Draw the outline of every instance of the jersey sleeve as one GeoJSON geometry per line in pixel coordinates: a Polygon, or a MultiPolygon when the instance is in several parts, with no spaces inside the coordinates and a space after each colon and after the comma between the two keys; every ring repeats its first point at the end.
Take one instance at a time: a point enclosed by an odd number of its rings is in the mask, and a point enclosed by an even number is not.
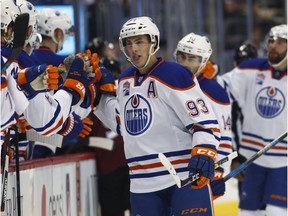
{"type": "Polygon", "coordinates": [[[48,136],[55,134],[61,129],[63,124],[68,117],[71,111],[71,99],[72,101],[71,95],[63,90],[58,90],[54,96],[47,92],[43,93],[38,93],[34,98],[29,101],[29,107],[25,110],[24,114],[27,121],[32,128],[37,132],[43,135],[48,136]],[[37,110],[37,114],[35,114],[35,110],[37,110]]]}

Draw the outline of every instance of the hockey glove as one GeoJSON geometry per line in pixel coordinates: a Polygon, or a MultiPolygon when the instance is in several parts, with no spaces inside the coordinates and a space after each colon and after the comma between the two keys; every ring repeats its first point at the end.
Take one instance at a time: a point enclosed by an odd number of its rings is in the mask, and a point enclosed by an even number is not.
{"type": "Polygon", "coordinates": [[[58,80],[59,76],[57,68],[50,65],[46,66],[48,65],[42,64],[44,65],[35,66],[29,67],[31,68],[26,68],[22,70],[18,73],[13,76],[16,80],[19,86],[24,93],[28,99],[32,99],[37,93],[37,91],[41,91],[45,90],[56,89],[58,88],[58,80]]]}
{"type": "Polygon", "coordinates": [[[210,61],[208,61],[204,68],[201,71],[201,72],[203,75],[205,77],[209,79],[212,79],[216,77],[218,73],[219,69],[218,68],[219,66],[210,61]]]}
{"type": "Polygon", "coordinates": [[[81,102],[80,106],[85,109],[91,106],[93,106],[95,98],[96,98],[96,87],[93,83],[91,84],[86,88],[85,93],[84,99],[82,103],[81,102]]]}
{"type": "Polygon", "coordinates": [[[215,174],[213,180],[210,184],[211,186],[213,198],[213,200],[217,199],[219,197],[223,196],[225,192],[225,182],[223,178],[224,172],[223,168],[222,167],[218,167],[215,171],[215,174]]]}
{"type": "Polygon", "coordinates": [[[27,124],[26,120],[23,115],[17,118],[16,126],[19,133],[26,133],[26,130],[27,124]]]}
{"type": "Polygon", "coordinates": [[[84,99],[85,93],[85,89],[89,84],[89,80],[87,76],[86,72],[84,69],[84,63],[82,59],[77,57],[73,61],[70,68],[66,79],[62,87],[62,89],[63,89],[71,94],[73,98],[72,99],[72,105],[76,105],[79,101],[84,99]]]}
{"type": "Polygon", "coordinates": [[[92,129],[91,127],[93,126],[93,121],[88,118],[84,118],[82,121],[83,125],[84,126],[82,131],[81,131],[79,135],[81,138],[85,138],[87,136],[91,133],[92,129]]]}
{"type": "MultiPolygon", "coordinates": [[[[38,66],[32,66],[32,67],[21,70],[20,72],[14,75],[14,77],[16,80],[19,86],[23,92],[29,100],[35,97],[37,94],[36,90],[31,86],[31,82],[37,78],[41,80],[44,80],[44,73],[46,70],[47,66],[45,65],[40,65],[38,66]]],[[[43,86],[45,85],[43,84],[42,84],[43,86]]]]}
{"type": "MultiPolygon", "coordinates": [[[[60,74],[59,76],[58,68],[51,65],[48,65],[46,69],[46,71],[44,77],[44,85],[48,87],[49,89],[53,90],[57,90],[59,86],[59,80],[60,74]]],[[[34,86],[31,82],[32,87],[34,86]]]]}
{"type": "Polygon", "coordinates": [[[206,185],[210,183],[213,179],[214,175],[214,164],[217,156],[217,152],[214,146],[210,145],[199,145],[195,147],[194,147],[191,152],[191,158],[188,165],[189,173],[190,176],[194,175],[198,173],[199,173],[199,179],[195,181],[192,185],[192,188],[201,188],[206,185]]]}
{"type": "Polygon", "coordinates": [[[95,82],[95,81],[100,79],[101,72],[99,66],[99,61],[100,63],[99,57],[97,53],[93,53],[93,55],[89,49],[84,53],[79,53],[75,55],[78,56],[83,59],[87,71],[87,75],[90,79],[92,84],[93,83],[95,82]]]}

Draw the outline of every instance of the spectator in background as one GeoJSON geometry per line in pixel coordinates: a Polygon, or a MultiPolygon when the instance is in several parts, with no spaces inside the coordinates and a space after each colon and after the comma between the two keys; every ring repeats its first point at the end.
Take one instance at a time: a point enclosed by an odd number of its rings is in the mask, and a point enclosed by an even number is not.
{"type": "Polygon", "coordinates": [[[247,37],[247,30],[246,25],[247,27],[246,18],[247,18],[245,13],[243,1],[239,0],[225,0],[224,3],[224,16],[225,34],[227,37],[225,41],[225,49],[227,50],[231,49],[233,50],[244,42],[247,37]]]}
{"type": "Polygon", "coordinates": [[[118,60],[117,53],[117,52],[113,43],[102,39],[101,37],[95,37],[87,44],[85,48],[86,50],[89,49],[92,53],[96,53],[99,55],[100,59],[100,62],[104,57],[108,57],[114,60],[118,60]]]}

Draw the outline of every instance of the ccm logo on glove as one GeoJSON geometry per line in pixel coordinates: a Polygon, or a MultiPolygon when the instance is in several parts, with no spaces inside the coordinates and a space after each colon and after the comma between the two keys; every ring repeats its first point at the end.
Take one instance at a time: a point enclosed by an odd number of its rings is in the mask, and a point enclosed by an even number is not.
{"type": "Polygon", "coordinates": [[[207,156],[211,158],[215,161],[216,161],[216,157],[217,155],[216,151],[212,150],[208,148],[201,148],[195,147],[194,149],[193,147],[192,154],[195,155],[203,155],[207,156]]]}

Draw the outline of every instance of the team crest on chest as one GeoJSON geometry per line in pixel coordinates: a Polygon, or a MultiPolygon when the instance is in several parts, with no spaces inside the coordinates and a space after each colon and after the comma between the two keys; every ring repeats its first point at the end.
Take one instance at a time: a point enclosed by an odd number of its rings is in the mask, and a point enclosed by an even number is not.
{"type": "Polygon", "coordinates": [[[149,127],[151,125],[152,119],[152,114],[151,107],[148,101],[142,96],[138,94],[133,94],[127,101],[124,108],[124,119],[126,131],[131,135],[139,135],[146,131],[149,127]]]}
{"type": "Polygon", "coordinates": [[[284,108],[286,103],[284,95],[281,91],[281,90],[275,87],[266,87],[262,89],[261,89],[257,95],[256,96],[256,102],[255,100],[256,109],[259,115],[265,118],[273,118],[277,116],[282,112],[284,108]]]}

